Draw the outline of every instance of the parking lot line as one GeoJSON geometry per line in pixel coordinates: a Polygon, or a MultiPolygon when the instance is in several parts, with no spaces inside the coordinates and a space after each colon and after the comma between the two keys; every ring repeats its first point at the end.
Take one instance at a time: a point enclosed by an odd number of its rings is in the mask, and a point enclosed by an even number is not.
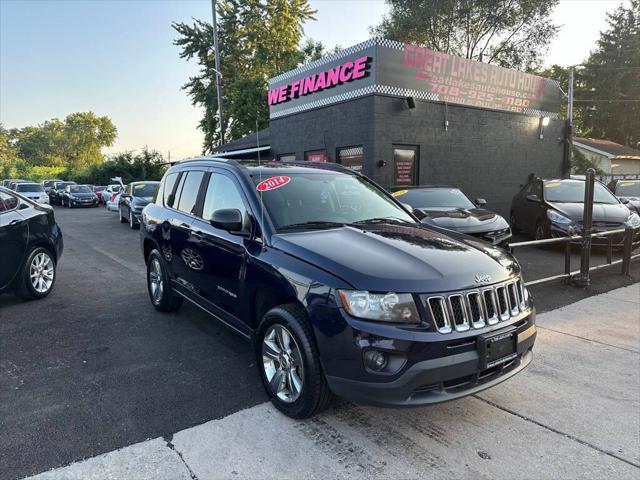
{"type": "Polygon", "coordinates": [[[321,415],[306,421],[290,420],[266,403],[179,432],[167,438],[159,438],[131,446],[34,477],[39,480],[70,480],[92,478],[187,478],[202,480],[222,478],[493,478],[497,479],[528,478],[597,478],[636,479],[640,473],[640,420],[637,414],[640,404],[640,373],[637,368],[639,355],[625,346],[640,343],[640,317],[633,301],[620,303],[619,299],[635,291],[635,285],[628,290],[619,289],[540,315],[537,320],[541,326],[553,325],[554,331],[541,329],[532,366],[513,379],[476,396],[431,407],[399,410],[362,407],[343,402],[321,415]],[[609,345],[592,341],[599,328],[587,314],[595,302],[610,314],[599,318],[611,326],[609,345]],[[615,333],[625,328],[629,338],[625,344],[615,333]],[[584,340],[570,333],[571,328],[584,330],[584,340]],[[139,454],[142,461],[132,460],[139,454]]]}

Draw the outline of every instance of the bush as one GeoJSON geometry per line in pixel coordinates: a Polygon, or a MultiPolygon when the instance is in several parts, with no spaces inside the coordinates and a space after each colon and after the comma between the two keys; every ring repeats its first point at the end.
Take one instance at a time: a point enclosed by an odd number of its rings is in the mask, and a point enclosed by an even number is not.
{"type": "Polygon", "coordinates": [[[112,183],[111,179],[120,176],[125,184],[133,181],[152,180],[160,180],[167,168],[165,164],[162,156],[158,151],[144,149],[140,154],[134,154],[130,152],[119,153],[108,158],[103,163],[91,165],[86,169],[79,172],[68,172],[68,178],[79,183],[86,183],[100,185],[104,185],[112,183]]]}

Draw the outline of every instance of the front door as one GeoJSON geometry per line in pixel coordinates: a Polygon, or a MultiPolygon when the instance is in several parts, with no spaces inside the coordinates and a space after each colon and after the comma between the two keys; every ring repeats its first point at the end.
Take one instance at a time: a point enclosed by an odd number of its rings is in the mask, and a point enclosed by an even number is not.
{"type": "Polygon", "coordinates": [[[251,241],[245,236],[235,234],[213,227],[209,222],[215,210],[226,209],[239,209],[245,220],[245,230],[249,232],[249,220],[244,196],[237,182],[230,174],[215,169],[209,178],[204,199],[201,218],[197,219],[192,226],[192,235],[195,239],[190,243],[203,259],[203,263],[200,275],[203,279],[201,283],[203,296],[236,320],[241,317],[241,310],[244,306],[245,271],[248,254],[245,242],[251,241]]]}
{"type": "Polygon", "coordinates": [[[6,193],[0,192],[0,289],[6,287],[14,278],[21,266],[27,248],[29,229],[27,220],[21,215],[18,209],[19,201],[17,197],[6,193]]]}

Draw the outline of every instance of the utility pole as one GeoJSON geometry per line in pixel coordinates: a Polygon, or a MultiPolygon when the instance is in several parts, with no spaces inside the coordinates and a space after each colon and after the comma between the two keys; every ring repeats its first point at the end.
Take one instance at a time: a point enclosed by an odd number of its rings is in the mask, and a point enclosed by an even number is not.
{"type": "Polygon", "coordinates": [[[573,145],[573,108],[574,76],[574,67],[570,65],[568,75],[568,91],[567,98],[568,102],[567,107],[567,151],[568,149],[567,163],[566,167],[569,174],[571,170],[571,162],[573,151],[572,149],[573,145]]]}
{"type": "Polygon", "coordinates": [[[213,37],[215,60],[215,67],[216,85],[218,109],[218,116],[220,127],[220,145],[224,145],[225,132],[223,110],[221,85],[220,60],[218,38],[217,18],[216,7],[216,0],[211,0],[212,12],[212,17],[213,21],[212,25],[213,31],[213,37]]]}

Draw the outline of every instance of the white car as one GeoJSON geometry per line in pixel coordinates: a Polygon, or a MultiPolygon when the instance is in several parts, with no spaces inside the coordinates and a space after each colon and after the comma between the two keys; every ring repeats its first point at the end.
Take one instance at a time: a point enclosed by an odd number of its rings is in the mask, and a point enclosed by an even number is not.
{"type": "Polygon", "coordinates": [[[106,189],[104,189],[101,193],[103,200],[103,202],[106,206],[111,199],[113,195],[120,192],[122,188],[120,185],[116,184],[110,184],[112,185],[108,185],[106,189]]]}
{"type": "Polygon", "coordinates": [[[113,193],[111,197],[106,201],[106,206],[108,211],[119,211],[119,203],[121,192],[116,192],[118,193],[113,193]]]}
{"type": "Polygon", "coordinates": [[[49,204],[50,202],[49,195],[45,192],[44,188],[40,183],[30,182],[23,182],[15,184],[15,191],[30,199],[31,199],[41,204],[49,204]]]}

